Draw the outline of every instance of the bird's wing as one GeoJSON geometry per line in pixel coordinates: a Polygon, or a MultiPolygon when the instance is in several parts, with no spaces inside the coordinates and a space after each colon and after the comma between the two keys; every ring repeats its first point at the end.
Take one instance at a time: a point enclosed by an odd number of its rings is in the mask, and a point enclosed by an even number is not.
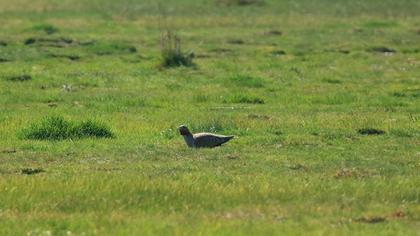
{"type": "Polygon", "coordinates": [[[234,137],[232,136],[227,136],[214,134],[208,133],[196,133],[198,134],[194,134],[195,144],[196,147],[212,147],[219,146],[224,143],[225,143],[234,137]]]}

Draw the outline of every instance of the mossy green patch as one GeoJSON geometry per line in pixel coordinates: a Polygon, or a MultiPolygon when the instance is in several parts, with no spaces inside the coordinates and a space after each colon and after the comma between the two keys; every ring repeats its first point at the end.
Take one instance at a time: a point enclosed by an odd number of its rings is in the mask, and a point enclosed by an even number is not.
{"type": "Polygon", "coordinates": [[[21,131],[20,136],[25,139],[46,140],[61,140],[66,139],[85,138],[89,137],[102,138],[110,138],[114,137],[114,135],[107,126],[97,121],[90,120],[81,122],[73,122],[65,120],[63,117],[57,116],[45,117],[41,122],[33,124],[26,128],[21,131]]]}

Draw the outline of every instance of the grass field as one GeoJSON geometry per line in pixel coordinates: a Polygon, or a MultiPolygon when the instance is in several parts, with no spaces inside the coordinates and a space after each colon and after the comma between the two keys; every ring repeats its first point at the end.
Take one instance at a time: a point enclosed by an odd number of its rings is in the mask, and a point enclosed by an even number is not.
{"type": "Polygon", "coordinates": [[[414,0],[315,0],[174,0],[170,1],[110,0],[0,0],[0,235],[420,235],[420,1],[414,0]],[[160,39],[163,28],[178,33],[184,52],[194,51],[193,67],[162,68],[160,39]],[[236,135],[234,139],[223,147],[212,149],[188,149],[176,128],[185,123],[195,132],[205,131],[236,135]],[[56,119],[71,130],[59,139],[35,139],[27,133],[46,119],[56,119]],[[87,138],[83,135],[96,125],[112,133],[105,138],[87,138]]]}

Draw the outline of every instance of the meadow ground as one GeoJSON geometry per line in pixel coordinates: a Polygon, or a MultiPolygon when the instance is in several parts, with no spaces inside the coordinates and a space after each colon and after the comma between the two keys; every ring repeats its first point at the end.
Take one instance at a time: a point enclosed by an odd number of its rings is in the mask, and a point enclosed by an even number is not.
{"type": "Polygon", "coordinates": [[[0,0],[0,235],[312,235],[420,235],[420,0],[351,1],[339,0],[294,1],[278,0],[192,0],[164,1],[159,5],[155,1],[67,0],[0,0]],[[60,116],[75,123],[93,120],[105,123],[114,134],[114,138],[75,138],[52,141],[25,139],[23,135],[25,128],[50,116],[60,116]],[[181,37],[183,49],[195,52],[195,67],[159,68],[161,27],[171,28],[181,37]],[[222,148],[193,150],[187,148],[175,127],[186,123],[194,131],[211,131],[238,136],[222,148]]]}

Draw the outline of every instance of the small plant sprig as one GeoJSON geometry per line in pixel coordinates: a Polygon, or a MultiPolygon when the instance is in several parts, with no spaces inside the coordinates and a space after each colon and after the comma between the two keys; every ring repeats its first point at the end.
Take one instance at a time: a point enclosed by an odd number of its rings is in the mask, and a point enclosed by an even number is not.
{"type": "Polygon", "coordinates": [[[192,52],[183,52],[181,46],[181,40],[179,36],[174,33],[170,30],[165,30],[161,36],[161,48],[162,58],[161,67],[176,67],[183,66],[190,67],[196,65],[193,63],[194,53],[192,52]]]}

